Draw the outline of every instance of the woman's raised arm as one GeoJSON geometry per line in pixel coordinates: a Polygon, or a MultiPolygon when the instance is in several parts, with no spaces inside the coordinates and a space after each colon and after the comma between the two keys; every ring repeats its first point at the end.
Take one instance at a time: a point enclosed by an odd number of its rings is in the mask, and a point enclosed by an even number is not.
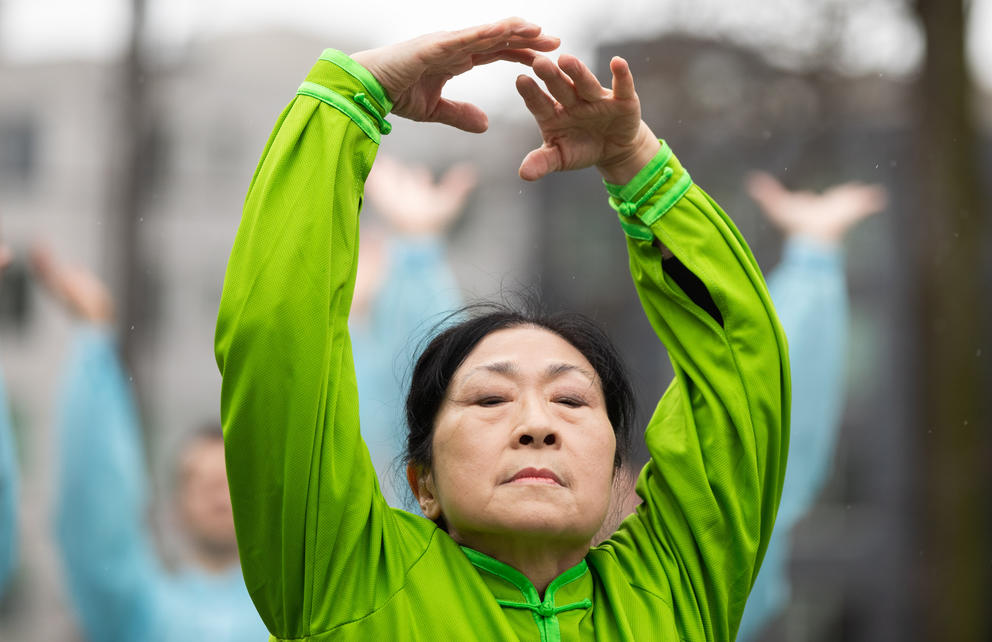
{"type": "Polygon", "coordinates": [[[636,635],[695,640],[732,640],[773,526],[785,468],[789,406],[789,371],[785,339],[757,264],[731,220],[691,179],[665,144],[659,142],[640,118],[640,106],[628,64],[618,57],[611,60],[612,89],[605,89],[577,58],[562,55],[557,65],[542,57],[532,63],[548,94],[527,77],[519,77],[517,87],[541,129],[544,144],[524,158],[519,173],[531,181],[551,172],[595,165],[606,180],[612,206],[617,210],[627,239],[633,279],[648,319],[671,355],[676,377],[647,428],[646,441],[652,457],[637,485],[644,502],[613,538],[591,552],[590,559],[607,585],[620,577],[650,603],[670,606],[671,614],[659,613],[657,622],[632,622],[636,635]],[[675,632],[650,627],[675,620],[675,632]]]}
{"type": "Polygon", "coordinates": [[[788,452],[790,380],[786,342],[758,266],[732,221],[690,178],[666,145],[655,159],[625,187],[609,186],[626,234],[632,275],[647,317],[668,350],[676,377],[662,398],[645,433],[651,459],[639,478],[637,489],[644,502],[607,543],[636,586],[670,595],[679,632],[685,639],[733,640],[774,524],[788,452]],[[672,255],[664,259],[659,245],[672,255]]]}
{"type": "Polygon", "coordinates": [[[277,122],[250,185],[241,222],[228,265],[215,339],[217,361],[223,377],[221,408],[230,485],[241,560],[247,587],[268,629],[279,638],[303,638],[367,614],[388,591],[377,583],[402,580],[404,554],[380,555],[389,510],[381,497],[369,456],[359,434],[358,403],[347,321],[355,279],[358,221],[364,183],[383,133],[389,132],[386,113],[443,122],[474,131],[485,129],[481,110],[440,98],[445,80],[476,65],[501,59],[530,61],[532,48],[544,50],[557,46],[557,40],[540,35],[540,28],[513,19],[469,30],[434,35],[356,55],[369,69],[333,49],[324,53],[277,122]]]}

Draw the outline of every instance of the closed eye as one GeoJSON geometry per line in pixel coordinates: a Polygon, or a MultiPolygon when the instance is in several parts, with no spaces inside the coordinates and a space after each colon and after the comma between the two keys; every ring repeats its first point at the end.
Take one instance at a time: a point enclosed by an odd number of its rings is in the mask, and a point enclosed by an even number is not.
{"type": "Polygon", "coordinates": [[[586,405],[584,401],[580,399],[572,397],[559,397],[554,400],[554,402],[565,406],[571,408],[577,408],[586,405]]]}
{"type": "Polygon", "coordinates": [[[506,402],[506,398],[495,396],[490,396],[488,397],[484,397],[476,401],[475,404],[484,407],[494,407],[506,402]]]}

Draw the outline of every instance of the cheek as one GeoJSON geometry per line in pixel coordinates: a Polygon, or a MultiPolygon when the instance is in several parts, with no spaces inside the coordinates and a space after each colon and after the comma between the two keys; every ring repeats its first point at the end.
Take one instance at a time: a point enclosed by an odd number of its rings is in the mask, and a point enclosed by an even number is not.
{"type": "Polygon", "coordinates": [[[587,432],[588,437],[583,442],[582,453],[577,457],[583,461],[578,470],[583,473],[598,486],[611,487],[614,469],[616,446],[616,439],[611,424],[606,420],[587,432]]]}
{"type": "Polygon", "coordinates": [[[439,493],[449,498],[468,494],[475,488],[489,483],[500,461],[505,440],[494,426],[481,424],[467,413],[451,413],[438,423],[432,439],[434,473],[439,493]]]}

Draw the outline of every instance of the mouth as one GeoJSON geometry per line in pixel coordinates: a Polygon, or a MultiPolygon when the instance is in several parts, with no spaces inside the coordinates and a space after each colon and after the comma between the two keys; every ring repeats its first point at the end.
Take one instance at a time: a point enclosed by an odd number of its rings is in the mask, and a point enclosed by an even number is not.
{"type": "Polygon", "coordinates": [[[530,467],[519,471],[504,483],[531,483],[564,486],[560,478],[552,471],[548,469],[538,469],[530,467]]]}

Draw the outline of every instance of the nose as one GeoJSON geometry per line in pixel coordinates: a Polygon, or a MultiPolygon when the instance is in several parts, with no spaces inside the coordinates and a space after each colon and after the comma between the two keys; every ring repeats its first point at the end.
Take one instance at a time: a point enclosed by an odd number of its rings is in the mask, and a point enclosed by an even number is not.
{"type": "MultiPolygon", "coordinates": [[[[519,443],[522,445],[530,445],[538,442],[533,435],[525,433],[519,436],[519,443]]],[[[553,445],[556,441],[556,436],[552,433],[546,433],[539,443],[542,443],[546,445],[553,445]]]]}
{"type": "Polygon", "coordinates": [[[521,446],[540,447],[559,445],[562,437],[554,424],[551,414],[544,400],[539,398],[526,400],[522,406],[517,428],[514,435],[515,442],[521,446]]]}

